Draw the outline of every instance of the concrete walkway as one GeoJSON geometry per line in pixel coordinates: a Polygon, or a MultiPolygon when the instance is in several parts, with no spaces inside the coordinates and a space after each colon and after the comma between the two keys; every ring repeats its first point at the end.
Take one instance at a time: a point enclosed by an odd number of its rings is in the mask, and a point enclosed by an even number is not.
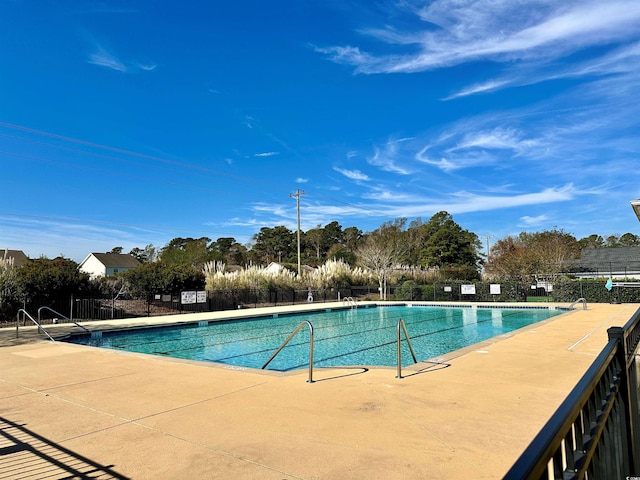
{"type": "Polygon", "coordinates": [[[502,477],[568,394],[607,342],[606,328],[624,325],[640,305],[593,304],[538,324],[458,352],[440,360],[445,364],[423,363],[404,370],[405,378],[395,379],[395,368],[356,368],[316,369],[312,385],[306,382],[308,371],[280,374],[127,353],[33,339],[33,329],[20,329],[20,340],[15,342],[15,328],[0,331],[0,478],[121,478],[144,479],[385,479],[493,479],[502,477]]]}

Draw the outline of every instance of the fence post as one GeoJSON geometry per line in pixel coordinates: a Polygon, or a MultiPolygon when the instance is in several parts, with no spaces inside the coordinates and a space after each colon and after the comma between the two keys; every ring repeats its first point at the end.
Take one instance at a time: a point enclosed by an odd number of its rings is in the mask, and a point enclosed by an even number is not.
{"type": "Polygon", "coordinates": [[[638,382],[635,355],[630,355],[625,338],[625,330],[621,327],[612,327],[607,330],[609,340],[614,340],[619,344],[618,352],[620,364],[623,366],[622,371],[622,377],[620,380],[620,396],[628,423],[625,429],[627,451],[622,453],[629,458],[630,474],[636,474],[640,473],[640,455],[638,441],[638,432],[640,416],[638,410],[638,382]],[[635,374],[632,377],[630,370],[635,374]]]}

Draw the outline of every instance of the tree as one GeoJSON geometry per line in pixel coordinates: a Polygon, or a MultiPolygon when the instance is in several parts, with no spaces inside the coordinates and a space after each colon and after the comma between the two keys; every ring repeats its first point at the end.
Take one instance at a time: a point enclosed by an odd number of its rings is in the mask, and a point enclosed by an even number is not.
{"type": "Polygon", "coordinates": [[[137,247],[134,248],[128,253],[137,259],[142,263],[146,263],[156,261],[157,255],[156,248],[152,244],[148,244],[143,250],[137,247]]]}
{"type": "Polygon", "coordinates": [[[327,261],[334,260],[341,260],[349,265],[356,265],[357,261],[356,253],[352,251],[344,245],[336,244],[331,247],[327,253],[327,261]]]}
{"type": "Polygon", "coordinates": [[[235,242],[235,238],[231,237],[219,237],[216,241],[211,243],[210,248],[213,255],[213,260],[218,261],[224,261],[232,246],[235,242]]]}
{"type": "Polygon", "coordinates": [[[486,272],[497,277],[524,282],[533,278],[554,281],[558,274],[566,269],[568,260],[578,258],[580,251],[580,244],[573,236],[561,230],[554,230],[531,233],[524,232],[515,238],[510,236],[500,240],[493,245],[485,267],[486,272]]]}
{"type": "Polygon", "coordinates": [[[593,234],[588,237],[585,237],[579,240],[578,243],[581,249],[600,248],[604,247],[604,240],[602,236],[595,234],[593,234]]]}
{"type": "Polygon", "coordinates": [[[210,239],[206,237],[202,237],[197,239],[191,238],[183,238],[179,237],[173,239],[161,250],[159,258],[162,262],[171,265],[184,265],[202,268],[206,262],[213,260],[213,253],[209,247],[210,239]]]}
{"type": "Polygon", "coordinates": [[[406,245],[402,242],[401,231],[399,228],[400,223],[396,223],[388,222],[373,232],[366,235],[364,242],[358,249],[356,253],[357,258],[360,265],[372,271],[377,278],[379,283],[380,299],[386,300],[386,286],[388,274],[392,269],[395,264],[399,263],[401,259],[406,252],[406,245]]]}
{"type": "Polygon", "coordinates": [[[533,233],[521,233],[520,238],[525,247],[534,271],[533,275],[537,277],[540,275],[544,276],[546,280],[554,280],[559,273],[566,270],[568,260],[578,258],[580,253],[580,249],[579,244],[573,235],[557,229],[533,233]]]}
{"type": "Polygon", "coordinates": [[[306,248],[306,254],[309,259],[313,258],[316,263],[331,258],[327,253],[337,245],[344,245],[344,236],[341,225],[337,221],[333,221],[323,227],[319,224],[314,228],[309,230],[304,234],[303,243],[306,248]]]}
{"type": "Polygon", "coordinates": [[[236,239],[232,237],[221,237],[211,244],[211,249],[215,260],[219,260],[228,265],[245,265],[247,262],[247,248],[236,241],[236,239]]]}
{"type": "Polygon", "coordinates": [[[356,227],[347,227],[343,232],[343,241],[346,248],[351,252],[355,252],[363,236],[363,232],[356,227]]]}
{"type": "Polygon", "coordinates": [[[619,246],[618,236],[616,235],[610,235],[606,237],[606,247],[615,247],[619,246]]]}
{"type": "Polygon", "coordinates": [[[410,266],[416,266],[421,265],[421,261],[420,261],[422,249],[426,238],[427,238],[427,232],[421,217],[419,217],[411,221],[407,230],[407,240],[408,244],[407,261],[410,266]]]}
{"type": "Polygon", "coordinates": [[[630,233],[626,233],[619,237],[619,242],[621,246],[639,246],[640,244],[640,237],[634,234],[630,233]]]}
{"type": "Polygon", "coordinates": [[[314,252],[316,261],[321,259],[321,253],[323,246],[324,235],[322,227],[319,224],[317,227],[309,230],[304,234],[304,243],[308,246],[312,248],[314,252]]]}
{"type": "Polygon", "coordinates": [[[508,236],[495,242],[492,246],[485,265],[485,269],[486,273],[500,279],[506,279],[524,282],[530,278],[532,268],[527,259],[525,246],[518,239],[511,236],[508,236]]]}
{"type": "Polygon", "coordinates": [[[422,266],[455,267],[470,266],[476,269],[479,268],[481,243],[477,235],[464,229],[457,224],[449,213],[442,211],[432,216],[430,220],[421,226],[423,239],[420,261],[422,266]]]}
{"type": "Polygon", "coordinates": [[[43,257],[27,262],[17,269],[18,291],[28,304],[28,308],[38,308],[42,306],[49,306],[53,304],[54,300],[89,291],[89,275],[79,271],[77,263],[69,259],[59,257],[51,260],[43,257]]]}
{"type": "Polygon", "coordinates": [[[267,264],[273,261],[295,261],[297,252],[296,235],[284,226],[277,226],[273,228],[262,227],[258,233],[253,237],[254,242],[252,250],[255,259],[267,264]]]}
{"type": "Polygon", "coordinates": [[[323,232],[322,244],[323,252],[323,257],[326,257],[327,252],[335,245],[341,245],[344,241],[344,234],[342,230],[342,226],[336,221],[332,221],[324,227],[323,232]]]}
{"type": "Polygon", "coordinates": [[[121,254],[123,249],[123,247],[119,246],[117,247],[113,247],[111,251],[106,253],[118,254],[121,254]]]}
{"type": "Polygon", "coordinates": [[[131,294],[140,298],[148,298],[155,294],[165,293],[170,294],[176,294],[184,290],[203,290],[205,285],[205,277],[203,272],[200,268],[188,265],[170,265],[161,261],[143,264],[133,269],[122,273],[122,276],[127,280],[131,294]]]}

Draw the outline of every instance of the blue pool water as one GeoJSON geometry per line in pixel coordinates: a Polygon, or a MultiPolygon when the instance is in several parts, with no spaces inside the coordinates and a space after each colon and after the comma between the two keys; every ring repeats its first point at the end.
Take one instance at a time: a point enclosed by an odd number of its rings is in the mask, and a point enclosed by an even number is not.
{"type": "MultiPolygon", "coordinates": [[[[399,318],[404,320],[418,361],[436,357],[552,317],[564,311],[545,308],[476,308],[417,306],[387,306],[370,308],[342,309],[235,320],[203,322],[185,325],[113,332],[104,332],[101,339],[92,339],[87,336],[72,337],[67,341],[107,348],[193,360],[221,363],[241,367],[260,368],[296,327],[303,321],[309,321],[314,327],[314,367],[364,365],[393,366],[397,365],[397,326],[399,318]]],[[[309,354],[309,329],[304,327],[269,365],[268,370],[287,371],[308,367],[309,354]]],[[[412,359],[403,336],[403,365],[412,364],[412,359]]]]}

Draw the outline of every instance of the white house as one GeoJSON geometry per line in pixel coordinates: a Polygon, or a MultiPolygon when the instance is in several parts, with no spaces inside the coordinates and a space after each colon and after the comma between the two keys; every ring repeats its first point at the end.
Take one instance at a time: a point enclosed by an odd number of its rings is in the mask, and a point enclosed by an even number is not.
{"type": "Polygon", "coordinates": [[[92,279],[102,276],[107,276],[129,270],[135,268],[141,264],[136,258],[128,254],[104,253],[91,253],[79,264],[79,270],[88,273],[92,279]]]}

